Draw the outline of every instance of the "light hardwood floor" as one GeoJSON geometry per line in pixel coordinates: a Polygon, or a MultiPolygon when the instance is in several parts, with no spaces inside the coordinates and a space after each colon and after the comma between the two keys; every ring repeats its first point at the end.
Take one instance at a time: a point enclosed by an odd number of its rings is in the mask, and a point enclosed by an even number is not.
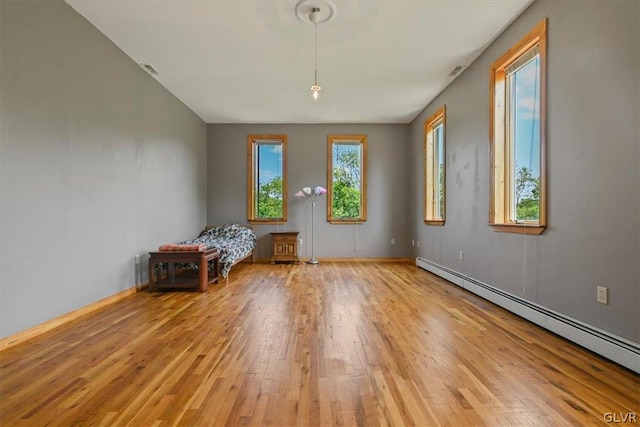
{"type": "Polygon", "coordinates": [[[605,425],[605,413],[640,413],[640,376],[592,354],[410,264],[390,263],[327,262],[320,265],[240,265],[234,268],[229,284],[210,285],[208,293],[182,292],[142,292],[88,316],[0,353],[0,426],[145,425],[278,425],[382,425],[455,426],[544,425],[605,425]]]}

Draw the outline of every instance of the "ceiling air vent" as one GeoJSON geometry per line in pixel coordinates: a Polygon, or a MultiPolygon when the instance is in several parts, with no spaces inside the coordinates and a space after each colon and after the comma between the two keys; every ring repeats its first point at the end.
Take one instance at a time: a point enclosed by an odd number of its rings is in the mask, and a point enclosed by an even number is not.
{"type": "Polygon", "coordinates": [[[464,67],[465,66],[460,65],[456,65],[449,74],[449,76],[457,76],[464,67]]]}
{"type": "Polygon", "coordinates": [[[142,63],[143,64],[140,64],[143,68],[151,74],[153,75],[157,75],[159,74],[157,70],[151,65],[142,63]]]}

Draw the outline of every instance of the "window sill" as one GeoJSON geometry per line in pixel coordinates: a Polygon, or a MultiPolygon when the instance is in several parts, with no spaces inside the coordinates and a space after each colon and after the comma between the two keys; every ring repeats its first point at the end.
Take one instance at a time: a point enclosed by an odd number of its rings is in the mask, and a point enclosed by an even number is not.
{"type": "Polygon", "coordinates": [[[545,229],[545,225],[538,225],[516,224],[489,224],[494,231],[510,233],[521,234],[536,235],[540,235],[545,229]]]}
{"type": "Polygon", "coordinates": [[[340,225],[341,224],[357,224],[366,222],[366,219],[328,219],[327,221],[332,224],[340,225]]]}
{"type": "Polygon", "coordinates": [[[426,225],[441,226],[443,226],[445,222],[445,220],[423,220],[426,225]]]}
{"type": "Polygon", "coordinates": [[[265,224],[286,224],[288,220],[284,219],[250,219],[249,218],[248,223],[256,225],[265,224]]]}

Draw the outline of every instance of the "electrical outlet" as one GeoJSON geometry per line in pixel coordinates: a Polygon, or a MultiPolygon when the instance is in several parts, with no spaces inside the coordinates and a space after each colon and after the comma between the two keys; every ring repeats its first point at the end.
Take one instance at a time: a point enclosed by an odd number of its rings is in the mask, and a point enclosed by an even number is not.
{"type": "Polygon", "coordinates": [[[463,259],[463,251],[459,251],[459,260],[462,261],[463,259]]]}
{"type": "Polygon", "coordinates": [[[411,240],[411,246],[414,247],[415,245],[415,240],[411,240]]]}
{"type": "Polygon", "coordinates": [[[420,243],[421,242],[417,241],[416,242],[417,247],[420,247],[420,243]]]}
{"type": "Polygon", "coordinates": [[[601,286],[597,286],[597,302],[600,303],[604,304],[608,304],[608,288],[606,287],[601,286]]]}
{"type": "Polygon", "coordinates": [[[303,240],[301,237],[299,240],[298,238],[298,243],[299,245],[303,245],[303,240]]]}
{"type": "Polygon", "coordinates": [[[137,254],[135,256],[135,264],[140,264],[140,256],[141,255],[137,254]]]}
{"type": "Polygon", "coordinates": [[[391,240],[391,245],[395,245],[395,240],[393,237],[391,240]]]}

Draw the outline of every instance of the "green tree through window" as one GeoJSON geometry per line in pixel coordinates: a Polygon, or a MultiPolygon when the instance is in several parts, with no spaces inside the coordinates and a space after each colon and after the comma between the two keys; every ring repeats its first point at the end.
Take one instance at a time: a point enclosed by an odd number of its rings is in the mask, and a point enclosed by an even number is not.
{"type": "Polygon", "coordinates": [[[366,136],[351,136],[345,135],[335,137],[329,136],[329,163],[330,167],[328,179],[329,183],[328,220],[332,222],[350,222],[366,220],[365,168],[366,150],[366,136]]]}
{"type": "Polygon", "coordinates": [[[282,177],[278,176],[270,180],[259,185],[256,207],[256,214],[258,218],[267,218],[276,219],[282,217],[283,207],[283,200],[282,177]]]}
{"type": "Polygon", "coordinates": [[[516,221],[530,221],[539,219],[539,214],[540,178],[534,176],[529,168],[521,166],[517,166],[515,189],[516,217],[516,221]]]}
{"type": "Polygon", "coordinates": [[[286,192],[287,188],[286,157],[287,135],[248,135],[248,194],[247,204],[248,220],[252,222],[284,222],[287,218],[287,209],[286,192]]]}
{"type": "Polygon", "coordinates": [[[335,145],[335,165],[333,171],[333,217],[341,219],[345,219],[359,218],[360,214],[360,155],[358,146],[339,145],[335,145]]]}

